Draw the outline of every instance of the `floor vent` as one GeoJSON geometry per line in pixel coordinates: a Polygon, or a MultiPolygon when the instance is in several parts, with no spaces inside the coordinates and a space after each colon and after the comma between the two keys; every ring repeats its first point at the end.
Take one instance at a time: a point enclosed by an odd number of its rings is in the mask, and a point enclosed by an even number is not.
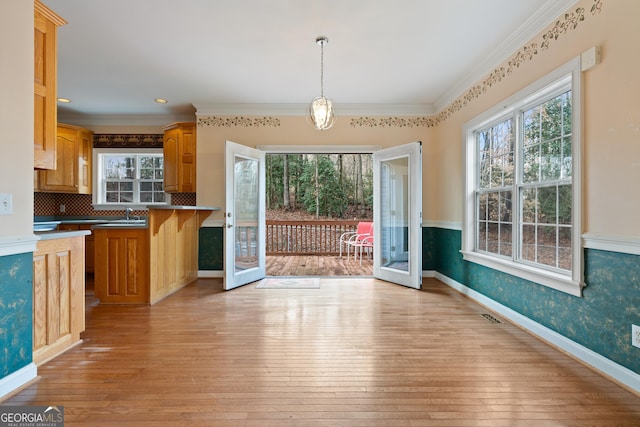
{"type": "Polygon", "coordinates": [[[489,314],[485,314],[487,313],[480,315],[490,322],[494,324],[501,324],[504,323],[500,320],[489,314]]]}

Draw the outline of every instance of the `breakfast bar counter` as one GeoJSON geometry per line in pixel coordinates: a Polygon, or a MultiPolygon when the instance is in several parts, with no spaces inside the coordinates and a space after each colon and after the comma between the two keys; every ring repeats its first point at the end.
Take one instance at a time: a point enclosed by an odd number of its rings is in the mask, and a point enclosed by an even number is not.
{"type": "Polygon", "coordinates": [[[96,248],[95,285],[96,296],[102,304],[153,304],[197,279],[198,265],[198,231],[203,222],[211,213],[219,208],[196,206],[148,206],[148,218],[146,224],[119,224],[97,225],[93,227],[96,248]]]}

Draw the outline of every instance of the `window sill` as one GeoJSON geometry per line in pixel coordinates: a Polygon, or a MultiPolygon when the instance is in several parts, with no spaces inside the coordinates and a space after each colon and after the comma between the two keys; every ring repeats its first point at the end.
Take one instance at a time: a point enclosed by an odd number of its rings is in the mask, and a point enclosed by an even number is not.
{"type": "Polygon", "coordinates": [[[471,262],[502,272],[572,295],[582,297],[582,289],[583,285],[579,282],[575,281],[570,277],[557,273],[536,268],[521,264],[514,263],[513,261],[501,259],[475,252],[461,251],[464,260],[471,262]]]}

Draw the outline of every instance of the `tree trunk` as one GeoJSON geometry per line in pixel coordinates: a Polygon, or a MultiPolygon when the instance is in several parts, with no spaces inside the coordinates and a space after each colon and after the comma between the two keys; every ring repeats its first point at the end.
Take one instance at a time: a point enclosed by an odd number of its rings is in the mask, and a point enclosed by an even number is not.
{"type": "Polygon", "coordinates": [[[266,209],[271,209],[271,190],[272,186],[271,171],[271,160],[270,156],[267,156],[265,160],[266,166],[266,190],[265,194],[266,204],[266,209]]]}
{"type": "Polygon", "coordinates": [[[315,185],[316,207],[316,218],[319,218],[320,214],[319,196],[320,196],[319,174],[319,162],[318,155],[316,155],[315,158],[316,159],[315,164],[315,185]]]}
{"type": "Polygon", "coordinates": [[[364,200],[363,177],[363,168],[362,155],[357,156],[358,160],[357,177],[357,182],[356,186],[362,189],[359,194],[359,198],[357,202],[360,208],[360,216],[364,215],[365,211],[364,200]]]}
{"type": "Polygon", "coordinates": [[[285,153],[283,161],[283,205],[285,210],[290,210],[291,206],[290,206],[289,183],[289,161],[288,157],[285,153]]]}

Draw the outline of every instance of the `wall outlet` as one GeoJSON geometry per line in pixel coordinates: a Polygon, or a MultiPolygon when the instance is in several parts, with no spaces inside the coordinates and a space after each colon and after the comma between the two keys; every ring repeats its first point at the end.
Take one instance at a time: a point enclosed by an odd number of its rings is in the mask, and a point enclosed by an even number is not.
{"type": "Polygon", "coordinates": [[[0,215],[10,215],[13,213],[12,206],[12,194],[0,194],[0,215]]]}
{"type": "Polygon", "coordinates": [[[636,347],[640,348],[640,326],[634,325],[632,325],[632,345],[636,347]]]}
{"type": "Polygon", "coordinates": [[[64,204],[60,204],[59,209],[60,213],[65,213],[66,207],[64,204]]]}

